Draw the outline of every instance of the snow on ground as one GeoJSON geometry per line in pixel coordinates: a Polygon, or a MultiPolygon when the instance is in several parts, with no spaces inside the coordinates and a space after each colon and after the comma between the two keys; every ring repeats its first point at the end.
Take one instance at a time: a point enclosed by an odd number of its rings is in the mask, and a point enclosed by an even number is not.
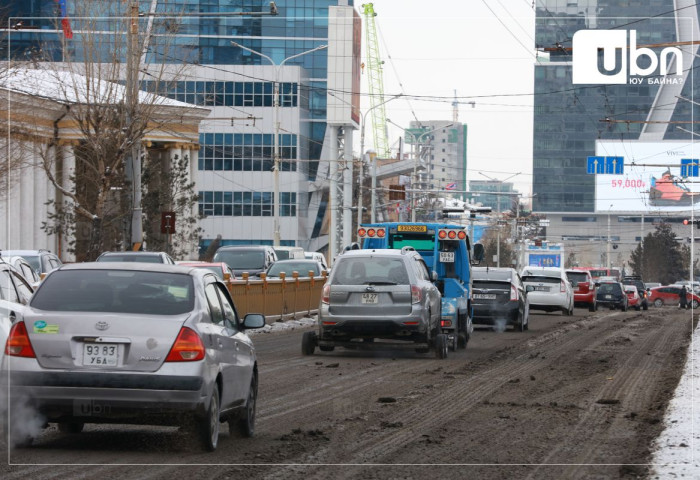
{"type": "Polygon", "coordinates": [[[317,322],[317,316],[305,317],[298,319],[274,322],[266,325],[263,328],[245,331],[250,336],[259,334],[272,333],[300,328],[310,327],[317,322]]]}
{"type": "Polygon", "coordinates": [[[700,478],[700,417],[700,365],[700,339],[698,335],[700,328],[700,323],[694,333],[688,353],[688,358],[680,381],[668,408],[664,419],[665,429],[657,440],[656,447],[652,460],[651,479],[666,479],[680,478],[695,479],[700,478]]]}

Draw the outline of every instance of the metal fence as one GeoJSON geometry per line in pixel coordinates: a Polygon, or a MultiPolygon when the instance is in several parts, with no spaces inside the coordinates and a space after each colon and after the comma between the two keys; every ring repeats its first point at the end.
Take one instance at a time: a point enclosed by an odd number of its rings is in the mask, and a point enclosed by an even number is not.
{"type": "Polygon", "coordinates": [[[290,279],[283,272],[280,277],[268,279],[263,273],[260,277],[251,278],[245,273],[241,279],[231,281],[228,286],[237,308],[239,315],[243,316],[247,313],[260,313],[264,314],[268,322],[299,318],[316,314],[318,310],[322,292],[327,276],[325,272],[319,277],[299,277],[298,273],[294,272],[290,279]]]}

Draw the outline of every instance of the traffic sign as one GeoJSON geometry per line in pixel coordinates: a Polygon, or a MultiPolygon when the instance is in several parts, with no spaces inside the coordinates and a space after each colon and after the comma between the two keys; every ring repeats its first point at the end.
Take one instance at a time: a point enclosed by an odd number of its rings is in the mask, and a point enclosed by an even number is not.
{"type": "Polygon", "coordinates": [[[587,174],[601,174],[605,173],[604,171],[605,161],[605,157],[599,156],[589,156],[587,160],[587,174]]]}
{"type": "Polygon", "coordinates": [[[624,174],[624,157],[618,156],[589,156],[587,159],[587,174],[608,174],[619,175],[624,174]]]}
{"type": "Polygon", "coordinates": [[[700,159],[681,159],[681,177],[700,177],[700,159]]]}

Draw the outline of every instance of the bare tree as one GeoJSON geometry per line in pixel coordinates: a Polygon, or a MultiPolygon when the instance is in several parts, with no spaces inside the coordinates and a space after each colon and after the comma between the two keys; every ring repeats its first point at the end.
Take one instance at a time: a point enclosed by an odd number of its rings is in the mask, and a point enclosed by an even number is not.
{"type": "MultiPolygon", "coordinates": [[[[159,177],[157,200],[144,210],[146,238],[158,245],[159,233],[151,225],[160,222],[158,202],[166,202],[159,207],[179,209],[185,230],[179,234],[190,241],[198,235],[193,184],[188,180],[189,163],[185,161],[173,162],[166,156],[153,156],[164,145],[152,145],[149,151],[142,143],[149,133],[163,132],[176,139],[179,135],[171,125],[181,123],[187,109],[153,92],[166,91],[169,83],[181,78],[186,68],[187,58],[175,65],[172,57],[173,19],[166,23],[150,17],[138,19],[125,10],[125,3],[102,0],[80,0],[75,3],[75,14],[72,18],[73,40],[63,39],[62,62],[47,61],[57,53],[46,49],[44,61],[35,63],[36,70],[25,80],[39,82],[49,98],[63,105],[63,113],[55,121],[64,136],[55,135],[41,149],[42,167],[59,194],[59,200],[52,202],[48,220],[44,226],[47,233],[74,236],[74,242],[70,247],[78,260],[93,260],[101,251],[127,249],[134,190],[144,188],[148,198],[148,182],[132,186],[128,160],[130,156],[143,160],[143,174],[146,179],[159,177]],[[62,147],[66,133],[73,142],[72,158],[67,158],[62,147]],[[138,33],[129,35],[130,29],[138,22],[138,33]],[[129,59],[135,59],[130,69],[129,59]]],[[[193,141],[183,136],[182,142],[193,141]]]]}

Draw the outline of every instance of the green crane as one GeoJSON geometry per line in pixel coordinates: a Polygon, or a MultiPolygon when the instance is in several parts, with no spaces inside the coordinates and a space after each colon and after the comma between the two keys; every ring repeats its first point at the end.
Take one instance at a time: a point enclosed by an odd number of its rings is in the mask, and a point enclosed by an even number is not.
{"type": "Polygon", "coordinates": [[[384,104],[383,69],[383,62],[380,57],[375,21],[376,14],[372,3],[362,4],[365,21],[365,34],[368,80],[370,99],[370,108],[372,116],[374,148],[379,158],[388,158],[390,155],[389,149],[386,116],[384,104]]]}

